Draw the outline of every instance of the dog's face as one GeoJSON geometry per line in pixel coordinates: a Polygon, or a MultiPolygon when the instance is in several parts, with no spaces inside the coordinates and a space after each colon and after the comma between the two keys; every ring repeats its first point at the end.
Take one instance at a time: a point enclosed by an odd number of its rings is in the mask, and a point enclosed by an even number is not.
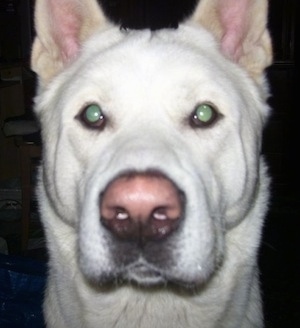
{"type": "Polygon", "coordinates": [[[144,285],[172,282],[187,286],[199,285],[208,279],[226,256],[226,232],[240,224],[250,212],[259,184],[260,147],[262,126],[267,115],[264,94],[258,86],[260,77],[255,82],[245,70],[231,60],[225,58],[213,36],[203,28],[187,24],[177,30],[147,31],[121,31],[115,27],[97,31],[86,41],[76,58],[54,77],[45,76],[37,102],[36,110],[42,123],[44,143],[44,179],[48,189],[48,196],[60,218],[78,234],[78,262],[82,272],[89,280],[103,283],[115,280],[126,280],[144,285]]]}

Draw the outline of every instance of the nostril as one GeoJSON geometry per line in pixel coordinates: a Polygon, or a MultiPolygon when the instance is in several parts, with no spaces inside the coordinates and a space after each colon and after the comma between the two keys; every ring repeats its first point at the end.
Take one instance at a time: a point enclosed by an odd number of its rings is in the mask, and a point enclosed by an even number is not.
{"type": "Polygon", "coordinates": [[[156,208],[152,214],[152,217],[157,220],[166,220],[168,218],[166,209],[164,208],[158,208],[157,210],[156,208]]]}
{"type": "Polygon", "coordinates": [[[122,208],[119,208],[115,210],[115,218],[118,220],[125,220],[129,219],[129,215],[127,211],[126,210],[122,208]]]}
{"type": "Polygon", "coordinates": [[[116,208],[110,207],[110,208],[102,206],[100,211],[101,217],[101,221],[104,226],[116,236],[123,239],[128,239],[135,238],[136,232],[136,226],[132,220],[130,220],[130,217],[127,211],[121,208],[115,207],[116,208]]]}
{"type": "Polygon", "coordinates": [[[100,212],[101,212],[101,216],[108,220],[112,220],[114,219],[121,220],[125,220],[129,218],[129,213],[123,208],[115,206],[103,205],[103,203],[102,201],[100,212]]]}
{"type": "Polygon", "coordinates": [[[168,220],[166,219],[174,220],[178,220],[181,215],[181,210],[180,203],[176,203],[175,205],[171,206],[167,206],[159,207],[154,209],[151,215],[151,217],[157,220],[168,220]]]}

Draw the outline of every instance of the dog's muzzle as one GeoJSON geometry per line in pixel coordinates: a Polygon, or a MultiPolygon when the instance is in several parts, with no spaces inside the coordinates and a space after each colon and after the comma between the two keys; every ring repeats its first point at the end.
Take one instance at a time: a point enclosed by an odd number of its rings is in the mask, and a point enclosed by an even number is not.
{"type": "Polygon", "coordinates": [[[150,286],[169,283],[188,287],[202,284],[212,273],[219,258],[218,251],[219,241],[215,223],[211,215],[206,191],[206,180],[196,172],[193,166],[185,161],[186,156],[177,151],[158,142],[146,148],[142,145],[126,141],[117,148],[122,150],[114,154],[106,153],[109,158],[101,159],[101,163],[110,163],[103,167],[91,167],[91,175],[86,181],[85,195],[83,195],[82,209],[79,225],[79,264],[83,274],[90,282],[98,284],[133,283],[142,286],[150,286]]]}
{"type": "Polygon", "coordinates": [[[116,266],[123,269],[106,280],[115,279],[129,281],[144,285],[151,285],[166,282],[167,278],[165,273],[171,259],[170,249],[173,249],[171,237],[179,228],[184,217],[185,196],[171,180],[158,171],[148,171],[144,172],[128,172],[117,177],[110,182],[100,196],[100,222],[108,234],[111,253],[116,266]]]}

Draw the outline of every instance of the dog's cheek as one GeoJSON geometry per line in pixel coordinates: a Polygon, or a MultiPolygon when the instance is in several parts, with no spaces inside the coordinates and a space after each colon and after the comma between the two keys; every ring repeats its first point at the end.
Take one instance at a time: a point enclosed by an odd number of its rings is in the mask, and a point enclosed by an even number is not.
{"type": "MultiPolygon", "coordinates": [[[[187,192],[187,205],[185,222],[176,240],[175,247],[173,255],[176,263],[174,267],[175,276],[192,285],[200,285],[206,282],[212,276],[216,269],[221,263],[223,258],[224,244],[224,227],[222,211],[222,206],[215,207],[215,197],[212,185],[214,184],[211,178],[203,179],[198,179],[194,176],[193,183],[187,184],[189,190],[187,192]],[[212,206],[214,206],[214,210],[212,211],[212,206]]],[[[206,169],[208,176],[210,175],[208,169],[206,169]]]]}
{"type": "Polygon", "coordinates": [[[221,184],[223,202],[226,206],[224,216],[227,228],[238,225],[247,215],[247,213],[250,209],[251,200],[254,198],[258,187],[258,176],[259,156],[256,156],[256,149],[251,149],[251,152],[247,151],[248,146],[249,147],[253,148],[254,145],[245,144],[245,143],[240,136],[236,136],[232,141],[231,145],[235,144],[233,148],[221,154],[218,159],[219,162],[216,166],[216,171],[218,171],[220,181],[222,181],[222,186],[221,184]],[[255,154],[250,156],[248,154],[255,154]],[[223,163],[229,163],[226,165],[223,163]]]}
{"type": "Polygon", "coordinates": [[[222,219],[224,226],[235,226],[241,221],[249,209],[249,202],[255,193],[258,181],[257,171],[259,160],[257,145],[255,141],[242,134],[239,130],[232,126],[223,127],[221,134],[219,130],[200,131],[199,136],[193,144],[188,145],[191,154],[198,154],[194,157],[195,169],[202,178],[206,191],[209,196],[207,200],[211,207],[218,211],[222,219]],[[225,135],[223,130],[230,130],[225,135]]]}
{"type": "Polygon", "coordinates": [[[44,157],[44,178],[46,183],[49,187],[49,195],[57,212],[62,220],[70,225],[75,226],[79,219],[80,207],[80,198],[79,194],[81,193],[82,187],[80,182],[82,178],[82,169],[73,154],[65,138],[62,138],[53,145],[50,141],[45,144],[46,151],[44,157]],[[55,145],[56,145],[56,149],[54,150],[55,145]]]}

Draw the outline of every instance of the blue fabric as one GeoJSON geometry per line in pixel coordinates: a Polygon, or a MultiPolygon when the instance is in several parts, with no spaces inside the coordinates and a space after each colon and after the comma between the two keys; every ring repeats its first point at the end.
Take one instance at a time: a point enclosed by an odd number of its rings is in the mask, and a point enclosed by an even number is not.
{"type": "Polygon", "coordinates": [[[40,328],[45,327],[42,312],[42,303],[46,280],[46,264],[38,261],[23,257],[16,257],[0,254],[0,327],[7,328],[40,328]]]}

